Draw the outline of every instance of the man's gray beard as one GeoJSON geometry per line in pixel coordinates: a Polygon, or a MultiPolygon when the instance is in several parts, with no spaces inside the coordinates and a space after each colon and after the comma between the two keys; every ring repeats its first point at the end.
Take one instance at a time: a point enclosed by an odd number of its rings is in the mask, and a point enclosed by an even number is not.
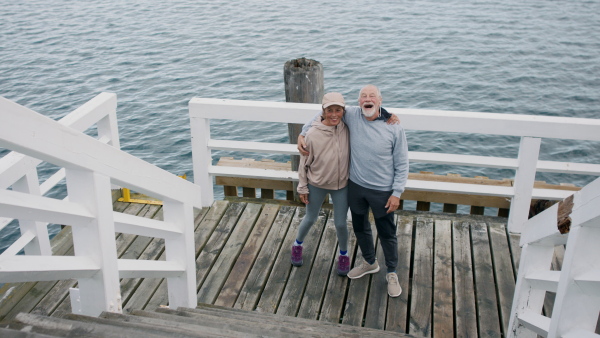
{"type": "Polygon", "coordinates": [[[361,107],[362,113],[365,117],[369,118],[375,115],[376,111],[375,107],[371,108],[370,112],[368,112],[364,109],[366,108],[361,107]]]}

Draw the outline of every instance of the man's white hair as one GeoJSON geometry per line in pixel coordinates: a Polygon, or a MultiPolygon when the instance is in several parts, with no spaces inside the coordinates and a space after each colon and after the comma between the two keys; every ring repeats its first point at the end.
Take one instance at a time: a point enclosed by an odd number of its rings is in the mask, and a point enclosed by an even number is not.
{"type": "Polygon", "coordinates": [[[361,89],[359,93],[359,98],[360,100],[360,96],[365,88],[370,87],[374,87],[376,90],[377,95],[380,100],[382,97],[380,89],[376,86],[371,84],[369,84],[361,88],[361,89]]]}

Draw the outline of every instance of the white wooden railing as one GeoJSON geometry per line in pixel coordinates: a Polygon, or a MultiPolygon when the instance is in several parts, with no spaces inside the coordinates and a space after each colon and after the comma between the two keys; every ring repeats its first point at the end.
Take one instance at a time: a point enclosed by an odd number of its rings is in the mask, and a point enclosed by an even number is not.
{"type": "MultiPolygon", "coordinates": [[[[541,138],[552,138],[600,141],[600,120],[574,118],[446,111],[388,108],[391,113],[397,113],[405,130],[470,133],[521,137],[518,158],[505,158],[437,153],[409,152],[409,161],[446,165],[483,167],[515,170],[513,187],[409,180],[406,188],[412,190],[446,192],[505,197],[511,200],[508,224],[509,231],[520,234],[523,223],[527,220],[531,199],[561,200],[573,192],[561,190],[534,188],[535,172],[548,172],[593,175],[600,175],[600,164],[591,164],[548,161],[538,161],[541,138]]],[[[208,206],[213,202],[212,175],[297,181],[297,172],[247,168],[240,168],[212,165],[211,150],[219,150],[287,154],[298,154],[296,145],[271,143],[218,140],[210,138],[210,119],[227,119],[263,122],[304,123],[313,118],[320,108],[318,104],[310,104],[193,98],[189,103],[195,183],[203,188],[203,205],[208,206]]]]}
{"type": "Polygon", "coordinates": [[[595,332],[600,310],[600,179],[597,179],[566,200],[554,205],[526,222],[521,238],[521,256],[507,337],[570,337],[574,338],[599,337],[595,332]],[[555,246],[566,245],[561,271],[550,271],[555,246]],[[542,310],[546,291],[556,293],[551,317],[542,316],[542,310]]]}
{"type": "Polygon", "coordinates": [[[116,118],[116,94],[103,93],[58,122],[6,99],[0,98],[0,146],[14,151],[0,160],[0,215],[5,221],[18,218],[22,236],[0,256],[0,283],[77,279],[79,288],[70,290],[73,312],[95,316],[103,311],[122,312],[119,278],[167,278],[169,303],[172,308],[180,306],[194,307],[197,303],[195,273],[193,207],[201,208],[201,188],[195,185],[118,149],[119,145],[116,118]],[[163,200],[164,221],[160,221],[113,212],[111,190],[112,184],[130,188],[163,200]],[[166,261],[151,261],[116,259],[115,232],[119,232],[165,239],[166,261]],[[72,226],[74,256],[52,256],[48,239],[47,222],[72,226]],[[36,166],[42,161],[64,168],[40,186],[37,182],[36,166]],[[63,174],[66,179],[68,197],[63,200],[44,197],[44,192],[61,179],[63,174]],[[96,122],[99,140],[81,133],[96,122]],[[26,255],[17,255],[24,248],[26,255]]]}

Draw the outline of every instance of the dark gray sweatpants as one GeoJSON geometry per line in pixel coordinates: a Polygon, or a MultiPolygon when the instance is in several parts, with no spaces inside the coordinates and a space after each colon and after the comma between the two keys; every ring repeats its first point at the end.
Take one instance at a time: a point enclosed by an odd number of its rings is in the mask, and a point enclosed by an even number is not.
{"type": "Polygon", "coordinates": [[[373,264],[376,259],[376,254],[372,232],[368,217],[369,206],[374,216],[379,239],[384,253],[386,266],[388,272],[395,272],[398,260],[398,248],[396,232],[396,225],[394,221],[394,213],[387,213],[385,206],[393,191],[381,191],[365,188],[349,180],[348,183],[348,202],[351,212],[354,230],[358,244],[362,252],[363,257],[368,263],[373,264]]]}

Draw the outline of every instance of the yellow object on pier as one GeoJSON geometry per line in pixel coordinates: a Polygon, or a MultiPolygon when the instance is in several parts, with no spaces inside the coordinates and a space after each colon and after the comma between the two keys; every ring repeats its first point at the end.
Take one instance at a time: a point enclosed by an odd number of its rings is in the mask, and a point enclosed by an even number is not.
{"type": "MultiPolygon", "coordinates": [[[[159,205],[163,205],[163,202],[159,200],[153,199],[147,199],[131,198],[131,193],[130,189],[126,188],[121,188],[122,197],[117,200],[117,201],[121,202],[132,203],[144,204],[159,205]]],[[[177,176],[187,180],[187,174],[177,176]]],[[[143,196],[148,197],[148,196],[143,195],[143,196]]]]}

